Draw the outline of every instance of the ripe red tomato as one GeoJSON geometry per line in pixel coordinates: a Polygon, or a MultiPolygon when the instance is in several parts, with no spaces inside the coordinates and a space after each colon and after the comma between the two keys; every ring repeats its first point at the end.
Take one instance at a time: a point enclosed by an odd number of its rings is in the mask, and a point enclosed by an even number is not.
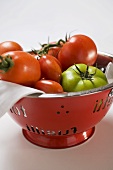
{"type": "Polygon", "coordinates": [[[34,88],[44,91],[46,93],[62,93],[63,92],[63,88],[62,87],[58,82],[51,80],[40,80],[36,82],[34,86],[34,88]]]}
{"type": "Polygon", "coordinates": [[[95,62],[97,58],[97,48],[93,40],[87,36],[85,35],[75,35],[68,39],[68,40],[63,46],[60,51],[58,55],[58,58],[62,66],[62,69],[65,70],[71,66],[71,65],[79,63],[83,63],[89,65],[93,65],[95,62]]]}
{"type": "Polygon", "coordinates": [[[48,50],[48,54],[53,56],[57,58],[58,58],[59,51],[61,50],[61,47],[57,46],[59,47],[52,47],[48,50]]]}
{"type": "Polygon", "coordinates": [[[52,58],[57,62],[57,63],[60,67],[62,71],[62,66],[59,60],[55,57],[52,58]]]}
{"type": "Polygon", "coordinates": [[[3,41],[5,42],[1,42],[0,45],[0,55],[1,55],[6,52],[13,51],[23,51],[23,49],[17,42],[11,41],[3,41]]]}
{"type": "Polygon", "coordinates": [[[52,56],[47,54],[48,55],[44,55],[40,57],[39,61],[41,69],[42,77],[43,78],[56,81],[56,82],[60,82],[61,78],[62,71],[60,66],[59,64],[59,60],[58,63],[56,58],[52,56]]]}
{"type": "Polygon", "coordinates": [[[0,74],[0,79],[11,82],[27,86],[33,86],[35,82],[39,80],[41,76],[41,73],[39,61],[35,59],[32,55],[26,52],[20,51],[11,51],[13,52],[8,52],[3,54],[2,56],[4,61],[6,61],[7,64],[7,68],[6,65],[2,69],[1,63],[0,65],[0,69],[1,67],[0,74]],[[7,72],[2,73],[1,74],[1,69],[2,71],[4,70],[7,72]],[[11,63],[15,63],[14,64],[10,69],[11,63]],[[11,57],[10,61],[9,61],[8,57],[11,57]]]}
{"type": "Polygon", "coordinates": [[[33,50],[34,53],[40,55],[40,56],[44,54],[48,54],[54,56],[56,58],[58,58],[58,54],[64,43],[63,40],[60,39],[58,42],[51,42],[47,44],[42,44],[41,46],[43,47],[39,50],[33,50]]]}

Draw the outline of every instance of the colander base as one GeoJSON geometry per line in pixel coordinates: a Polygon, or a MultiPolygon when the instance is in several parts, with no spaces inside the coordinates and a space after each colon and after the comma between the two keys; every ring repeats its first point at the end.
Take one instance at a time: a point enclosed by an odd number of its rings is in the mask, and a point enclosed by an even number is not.
{"type": "Polygon", "coordinates": [[[94,133],[95,129],[95,127],[94,127],[90,129],[81,133],[73,134],[73,135],[57,136],[41,135],[31,132],[27,131],[29,130],[22,129],[23,134],[25,138],[29,141],[34,144],[42,147],[49,148],[57,149],[66,148],[74,146],[79,145],[84,142],[88,140],[94,133]]]}

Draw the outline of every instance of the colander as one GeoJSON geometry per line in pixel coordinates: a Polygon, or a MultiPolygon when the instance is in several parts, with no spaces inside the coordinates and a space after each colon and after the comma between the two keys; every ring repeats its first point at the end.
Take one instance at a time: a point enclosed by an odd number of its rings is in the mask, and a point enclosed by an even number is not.
{"type": "MultiPolygon", "coordinates": [[[[110,108],[112,103],[113,87],[113,83],[112,83],[105,86],[98,88],[86,91],[78,92],[73,92],[61,94],[43,94],[39,96],[35,95],[29,95],[21,99],[16,103],[12,107],[9,112],[9,114],[17,124],[21,126],[23,134],[27,140],[36,145],[48,148],[66,148],[81,144],[89,139],[94,133],[96,124],[100,122],[107,113],[110,108]]],[[[105,71],[106,66],[108,62],[112,61],[112,56],[107,54],[99,53],[98,52],[97,66],[101,69],[105,71]]]]}

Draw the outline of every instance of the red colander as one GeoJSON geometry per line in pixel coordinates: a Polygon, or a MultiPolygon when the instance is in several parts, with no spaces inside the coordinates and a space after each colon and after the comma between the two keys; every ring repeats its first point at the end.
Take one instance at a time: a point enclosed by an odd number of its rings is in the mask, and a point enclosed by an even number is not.
{"type": "MultiPolygon", "coordinates": [[[[105,115],[106,115],[112,104],[113,85],[112,83],[105,86],[98,88],[86,91],[62,94],[43,94],[40,96],[34,95],[30,95],[19,100],[10,110],[9,114],[14,120],[16,122],[22,127],[22,132],[26,139],[34,144],[44,147],[51,148],[65,148],[77,145],[82,143],[89,139],[93,134],[95,129],[95,125],[100,122],[105,115]]],[[[98,67],[104,70],[106,66],[112,59],[109,55],[100,53],[98,56],[97,63],[98,67]]]]}

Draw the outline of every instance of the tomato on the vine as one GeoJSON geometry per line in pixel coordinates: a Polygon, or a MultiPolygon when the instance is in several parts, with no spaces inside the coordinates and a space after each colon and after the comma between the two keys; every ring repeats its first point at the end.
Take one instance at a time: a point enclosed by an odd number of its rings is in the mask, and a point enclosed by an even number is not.
{"type": "Polygon", "coordinates": [[[56,81],[56,82],[60,82],[61,78],[62,70],[59,64],[60,64],[58,60],[56,60],[58,59],[50,55],[46,54],[47,55],[42,55],[39,59],[40,66],[41,68],[42,78],[43,78],[56,81]]]}
{"type": "Polygon", "coordinates": [[[62,93],[63,92],[63,88],[62,87],[58,82],[51,80],[42,80],[44,79],[37,81],[34,86],[35,89],[36,87],[36,89],[44,91],[46,93],[62,93]]]}
{"type": "Polygon", "coordinates": [[[1,42],[0,45],[0,55],[1,55],[6,52],[13,51],[23,51],[23,49],[20,44],[16,43],[18,42],[10,41],[3,41],[5,42],[1,42]]]}
{"type": "Polygon", "coordinates": [[[35,82],[39,80],[41,76],[41,73],[39,61],[36,59],[30,54],[26,52],[22,51],[11,51],[13,52],[8,52],[3,54],[0,58],[0,79],[11,82],[27,86],[33,86],[35,82]]]}
{"type": "Polygon", "coordinates": [[[39,50],[32,49],[34,50],[32,50],[32,54],[42,56],[42,55],[46,55],[46,54],[54,56],[56,58],[58,58],[59,51],[60,51],[62,47],[65,42],[64,40],[60,39],[60,40],[56,42],[51,42],[46,44],[42,44],[41,47],[41,49],[39,50]]]}
{"type": "Polygon", "coordinates": [[[64,91],[69,92],[75,92],[80,91],[87,90],[95,88],[106,85],[107,83],[108,85],[108,83],[107,79],[104,73],[99,69],[93,66],[88,66],[85,64],[76,64],[70,67],[65,71],[62,74],[62,81],[61,83],[64,90],[64,91]]]}
{"type": "Polygon", "coordinates": [[[74,64],[81,63],[83,63],[89,65],[93,65],[95,62],[97,58],[97,48],[93,40],[89,37],[85,35],[77,34],[79,35],[75,35],[69,38],[65,44],[63,46],[60,51],[58,55],[58,58],[62,66],[63,70],[65,70],[69,67],[74,64]]]}
{"type": "Polygon", "coordinates": [[[59,47],[52,47],[48,50],[48,54],[53,56],[57,58],[58,58],[58,55],[61,49],[61,47],[57,46],[59,47]]]}

